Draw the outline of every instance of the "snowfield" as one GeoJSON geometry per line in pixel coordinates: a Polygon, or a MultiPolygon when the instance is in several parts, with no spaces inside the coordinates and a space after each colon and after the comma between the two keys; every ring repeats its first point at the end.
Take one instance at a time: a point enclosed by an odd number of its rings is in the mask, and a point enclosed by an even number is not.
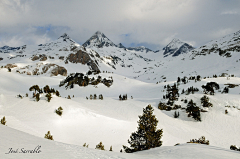
{"type": "MultiPolygon", "coordinates": [[[[89,41],[91,47],[85,48],[76,43],[64,34],[65,41],[60,38],[54,42],[33,47],[27,47],[22,50],[24,57],[19,57],[19,50],[3,50],[9,53],[0,53],[1,60],[0,65],[17,64],[9,73],[7,68],[0,68],[0,118],[6,117],[6,126],[0,124],[0,158],[64,158],[129,158],[133,159],[154,158],[239,158],[240,153],[229,149],[230,145],[240,145],[240,97],[240,77],[238,65],[239,54],[235,51],[230,52],[232,56],[228,58],[220,56],[216,53],[212,53],[204,55],[197,55],[198,48],[194,51],[181,54],[176,57],[163,57],[163,51],[156,52],[150,51],[144,52],[119,48],[107,38],[102,38],[101,42],[107,39],[110,47],[95,48],[95,42],[89,41]],[[113,77],[113,86],[107,87],[101,83],[96,86],[90,85],[83,87],[74,84],[74,89],[67,89],[63,86],[59,87],[60,82],[67,77],[61,75],[51,76],[51,69],[46,73],[35,75],[20,74],[15,71],[23,70],[32,72],[36,68],[42,69],[42,64],[54,63],[67,69],[67,75],[77,72],[86,73],[90,66],[79,63],[67,63],[57,57],[63,56],[65,60],[70,53],[73,46],[80,50],[85,50],[97,64],[101,71],[99,75],[103,78],[113,77]],[[127,145],[131,133],[137,130],[138,122],[138,116],[142,114],[143,110],[150,103],[154,109],[154,114],[158,120],[158,128],[163,129],[162,146],[160,147],[131,154],[121,153],[122,145],[127,145]],[[167,111],[158,109],[159,101],[166,102],[163,97],[166,93],[165,85],[172,85],[177,82],[177,77],[187,77],[201,75],[201,81],[188,80],[186,84],[180,83],[179,87],[180,99],[174,103],[182,106],[176,110],[180,115],[178,119],[173,117],[175,110],[167,111]],[[54,95],[49,103],[46,99],[45,94],[41,94],[39,103],[32,96],[33,92],[29,91],[30,87],[37,84],[41,88],[47,85],[59,91],[61,98],[54,95]],[[200,98],[204,96],[204,91],[201,86],[209,82],[218,82],[220,90],[215,90],[215,95],[207,95],[214,107],[205,108],[201,106],[200,98]],[[182,102],[186,99],[194,101],[199,107],[208,112],[201,112],[201,122],[196,121],[186,113],[187,103],[182,102]],[[211,145],[187,144],[191,139],[197,139],[204,135],[211,145]],[[31,61],[32,56],[46,54],[55,58],[44,61],[31,61]],[[182,90],[187,90],[190,86],[197,87],[199,91],[189,95],[181,94],[182,90]],[[225,94],[221,93],[228,84],[236,84],[235,88],[229,88],[229,93],[225,94]],[[106,151],[94,150],[99,141],[103,143],[106,151]],[[54,141],[47,140],[43,137],[49,130],[53,136],[54,141]],[[90,100],[89,95],[103,95],[103,99],[90,100]],[[62,116],[57,115],[55,111],[60,105],[63,109],[62,116]],[[118,95],[128,95],[128,100],[120,101],[118,95]],[[226,77],[212,78],[213,75],[221,75],[226,72],[226,77]],[[108,151],[111,145],[114,152],[108,151]],[[114,61],[112,57],[117,57],[118,61],[114,61]],[[88,148],[82,146],[86,142],[88,148]],[[23,98],[16,97],[20,94],[23,98]],[[181,145],[174,146],[177,142],[181,145]],[[67,99],[68,95],[72,99],[67,99]],[[224,114],[226,109],[228,113],[224,114]]],[[[226,39],[232,39],[230,35],[218,40],[222,43],[226,39]]],[[[211,50],[212,42],[205,46],[211,50]]],[[[96,45],[103,45],[99,41],[96,45]]],[[[237,44],[232,42],[231,46],[237,44]]],[[[235,39],[237,34],[233,34],[235,39]]],[[[227,48],[224,43],[223,48],[227,48]]]]}

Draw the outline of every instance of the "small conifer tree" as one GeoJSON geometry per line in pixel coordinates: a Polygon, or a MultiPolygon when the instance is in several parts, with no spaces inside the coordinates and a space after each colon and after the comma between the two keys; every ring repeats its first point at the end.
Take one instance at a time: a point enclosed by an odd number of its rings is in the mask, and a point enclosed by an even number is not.
{"type": "Polygon", "coordinates": [[[178,114],[175,110],[173,117],[174,115],[174,118],[178,118],[180,116],[179,113],[178,111],[178,114]]]}
{"type": "Polygon", "coordinates": [[[51,93],[47,93],[46,95],[48,103],[49,101],[50,103],[51,97],[52,99],[51,93]]]}
{"type": "Polygon", "coordinates": [[[57,115],[61,116],[63,112],[63,108],[60,106],[59,108],[55,110],[56,114],[59,114],[57,115]]]}
{"type": "Polygon", "coordinates": [[[101,141],[98,145],[97,144],[95,149],[104,150],[105,150],[104,147],[104,145],[102,143],[101,141]]]}
{"type": "Polygon", "coordinates": [[[37,93],[36,96],[36,101],[38,102],[40,99],[39,93],[37,93]]]}
{"type": "Polygon", "coordinates": [[[53,140],[53,137],[50,133],[50,131],[48,131],[47,134],[46,133],[44,138],[51,140],[53,140]]]}
{"type": "Polygon", "coordinates": [[[1,120],[1,124],[5,125],[6,123],[5,115],[1,120]]]}
{"type": "Polygon", "coordinates": [[[33,91],[34,89],[35,93],[34,91],[34,97],[36,95],[36,91],[38,91],[39,93],[39,89],[40,90],[38,85],[34,85],[30,87],[29,90],[29,91],[33,91]]]}
{"type": "Polygon", "coordinates": [[[50,93],[50,89],[48,85],[47,85],[42,89],[44,89],[44,93],[50,93]]]}
{"type": "Polygon", "coordinates": [[[162,129],[158,130],[157,129],[157,125],[158,121],[153,113],[153,109],[154,110],[151,105],[149,105],[145,108],[143,108],[143,115],[140,115],[139,118],[137,131],[132,133],[128,142],[130,144],[130,148],[126,146],[123,146],[123,150],[124,149],[126,153],[130,153],[138,151],[145,150],[152,148],[159,147],[162,145],[162,141],[160,141],[163,131],[162,129]]]}
{"type": "Polygon", "coordinates": [[[56,92],[56,96],[58,96],[59,98],[60,94],[58,90],[57,89],[56,92]]]}
{"type": "Polygon", "coordinates": [[[112,146],[110,146],[110,150],[108,151],[112,151],[112,146]]]}

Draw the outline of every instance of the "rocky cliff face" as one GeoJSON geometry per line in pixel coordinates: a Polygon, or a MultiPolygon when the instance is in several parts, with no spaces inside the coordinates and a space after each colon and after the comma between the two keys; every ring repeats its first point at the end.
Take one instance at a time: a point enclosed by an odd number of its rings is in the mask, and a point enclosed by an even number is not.
{"type": "Polygon", "coordinates": [[[89,54],[81,50],[80,50],[78,51],[76,52],[78,53],[73,53],[69,54],[69,55],[66,60],[65,63],[68,63],[68,61],[72,63],[80,63],[84,65],[87,64],[90,68],[91,66],[91,69],[98,72],[100,71],[96,63],[97,62],[95,62],[90,58],[89,54]]]}

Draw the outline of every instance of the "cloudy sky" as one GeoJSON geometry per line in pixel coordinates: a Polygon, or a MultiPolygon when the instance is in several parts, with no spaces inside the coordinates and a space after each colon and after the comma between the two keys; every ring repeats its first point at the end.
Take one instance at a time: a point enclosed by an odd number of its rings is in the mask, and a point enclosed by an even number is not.
{"type": "Polygon", "coordinates": [[[240,30],[240,0],[0,0],[0,47],[5,45],[14,46],[28,45],[45,43],[50,41],[55,40],[65,32],[75,41],[82,44],[98,30],[102,32],[111,40],[116,44],[121,43],[126,46],[146,46],[153,50],[161,49],[166,45],[174,38],[178,38],[193,45],[194,47],[198,47],[210,41],[240,30]]]}

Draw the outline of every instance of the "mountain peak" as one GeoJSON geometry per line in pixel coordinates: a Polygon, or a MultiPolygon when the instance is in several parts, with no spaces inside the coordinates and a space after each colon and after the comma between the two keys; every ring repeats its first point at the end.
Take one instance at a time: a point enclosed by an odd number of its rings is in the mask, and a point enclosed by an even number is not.
{"type": "Polygon", "coordinates": [[[165,50],[163,54],[164,54],[164,57],[166,57],[170,55],[174,56],[178,56],[180,54],[186,53],[194,49],[192,46],[176,38],[174,38],[167,46],[162,49],[165,50]]]}
{"type": "Polygon", "coordinates": [[[65,33],[58,38],[58,39],[62,38],[65,39],[69,39],[71,37],[66,33],[65,33]]]}
{"type": "Polygon", "coordinates": [[[75,41],[71,39],[69,35],[66,33],[65,33],[58,38],[59,39],[61,40],[61,39],[66,42],[67,40],[71,42],[71,43],[75,43],[75,41]]]}
{"type": "Polygon", "coordinates": [[[116,46],[112,41],[105,36],[102,32],[98,31],[94,33],[91,37],[91,38],[86,41],[82,46],[87,47],[97,47],[99,48],[112,46],[116,46]]]}

